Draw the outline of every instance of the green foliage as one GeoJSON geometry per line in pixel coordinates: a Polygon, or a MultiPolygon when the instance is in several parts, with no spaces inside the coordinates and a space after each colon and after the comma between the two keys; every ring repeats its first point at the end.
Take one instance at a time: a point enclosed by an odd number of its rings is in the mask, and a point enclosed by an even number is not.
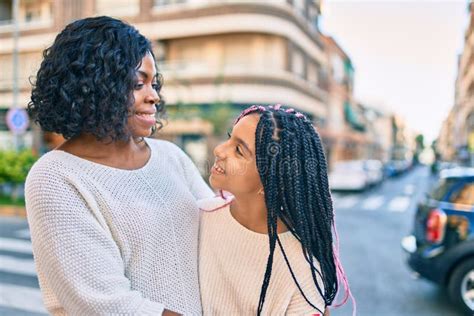
{"type": "Polygon", "coordinates": [[[421,150],[425,148],[424,143],[424,135],[420,134],[418,134],[415,139],[417,147],[417,148],[421,149],[421,150]]]}
{"type": "Polygon", "coordinates": [[[24,182],[29,171],[32,166],[37,159],[37,157],[30,149],[26,149],[18,152],[12,151],[0,151],[0,184],[10,183],[13,184],[20,184],[24,182]]]}

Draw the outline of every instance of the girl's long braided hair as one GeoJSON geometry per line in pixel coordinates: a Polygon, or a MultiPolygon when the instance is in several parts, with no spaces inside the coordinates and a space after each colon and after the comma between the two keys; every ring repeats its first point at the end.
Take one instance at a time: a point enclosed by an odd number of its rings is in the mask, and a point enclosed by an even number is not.
{"type": "Polygon", "coordinates": [[[338,260],[334,255],[332,229],[334,222],[333,206],[327,179],[327,166],[321,140],[312,123],[302,114],[292,109],[283,110],[280,105],[266,107],[260,106],[253,106],[242,112],[235,122],[236,124],[242,117],[252,114],[260,114],[260,119],[256,129],[256,162],[261,181],[264,189],[266,206],[268,211],[268,231],[270,251],[265,272],[258,305],[258,315],[261,314],[270,280],[276,244],[278,243],[296,285],[307,302],[314,308],[320,310],[306,298],[291,267],[277,233],[277,218],[281,219],[292,233],[301,243],[304,255],[311,268],[312,276],[316,288],[324,300],[326,306],[331,305],[338,290],[338,260]],[[322,286],[317,281],[318,275],[322,281],[322,286]],[[319,271],[314,258],[320,265],[319,271]]]}

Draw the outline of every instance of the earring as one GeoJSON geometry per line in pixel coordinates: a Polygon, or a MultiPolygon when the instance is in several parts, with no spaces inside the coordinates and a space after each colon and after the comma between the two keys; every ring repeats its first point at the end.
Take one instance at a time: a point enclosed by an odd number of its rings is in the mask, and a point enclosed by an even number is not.
{"type": "Polygon", "coordinates": [[[259,195],[264,195],[265,194],[263,188],[260,188],[258,192],[259,195]]]}

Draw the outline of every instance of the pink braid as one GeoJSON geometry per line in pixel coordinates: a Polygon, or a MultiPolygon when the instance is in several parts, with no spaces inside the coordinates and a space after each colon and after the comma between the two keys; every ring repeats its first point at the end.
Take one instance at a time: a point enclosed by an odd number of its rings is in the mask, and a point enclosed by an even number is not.
{"type": "Polygon", "coordinates": [[[336,243],[333,247],[334,259],[336,264],[337,276],[338,280],[342,281],[344,289],[344,297],[342,301],[331,306],[336,308],[341,306],[345,304],[350,296],[353,307],[352,315],[355,316],[357,311],[356,302],[351,292],[348,280],[341,263],[339,257],[339,236],[336,227],[336,217],[334,213],[333,229],[335,236],[336,243]]]}

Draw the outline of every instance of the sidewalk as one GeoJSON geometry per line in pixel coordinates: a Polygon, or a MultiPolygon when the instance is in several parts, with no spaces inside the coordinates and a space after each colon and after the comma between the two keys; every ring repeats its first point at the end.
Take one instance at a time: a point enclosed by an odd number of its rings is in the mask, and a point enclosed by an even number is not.
{"type": "Polygon", "coordinates": [[[24,218],[26,218],[26,212],[25,207],[20,206],[4,205],[0,205],[0,216],[14,216],[24,218]]]}

